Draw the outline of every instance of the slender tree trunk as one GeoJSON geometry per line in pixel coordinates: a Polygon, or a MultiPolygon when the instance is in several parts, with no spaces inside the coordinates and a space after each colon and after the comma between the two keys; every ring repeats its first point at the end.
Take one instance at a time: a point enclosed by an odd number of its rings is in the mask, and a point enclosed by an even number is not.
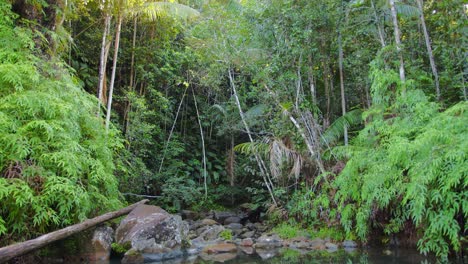
{"type": "Polygon", "coordinates": [[[132,42],[131,60],[130,71],[130,76],[129,85],[132,90],[135,90],[133,89],[134,85],[134,83],[135,75],[134,77],[135,72],[134,67],[136,42],[137,28],[137,23],[138,21],[136,16],[134,19],[133,35],[132,42]]]}
{"type": "Polygon", "coordinates": [[[308,59],[308,66],[309,70],[308,75],[309,84],[312,98],[312,102],[315,104],[317,103],[316,100],[316,94],[315,79],[313,73],[312,57],[309,54],[308,59]]]}
{"type": "Polygon", "coordinates": [[[400,31],[398,23],[397,13],[395,5],[395,0],[389,0],[389,2],[391,10],[391,14],[394,27],[394,31],[396,47],[400,62],[399,70],[400,78],[401,82],[404,83],[406,78],[405,75],[404,63],[401,45],[400,31]]]}
{"type": "MultiPolygon", "coordinates": [[[[242,109],[235,85],[233,75],[231,70],[229,67],[229,77],[235,100],[241,119],[242,122],[246,130],[248,136],[251,143],[254,143],[253,137],[252,137],[250,129],[245,119],[244,113],[242,109]]],[[[267,179],[268,172],[267,171],[262,158],[260,157],[258,153],[255,153],[255,157],[266,186],[268,190],[272,200],[275,206],[277,206],[277,203],[273,193],[273,185],[270,186],[271,182],[271,180],[267,179]]]]}
{"type": "Polygon", "coordinates": [[[301,95],[302,85],[301,65],[302,63],[302,55],[300,55],[298,62],[297,70],[297,74],[296,91],[296,96],[295,103],[296,111],[299,111],[299,106],[302,101],[301,95]]]}
{"type": "Polygon", "coordinates": [[[177,122],[178,116],[180,112],[185,96],[188,88],[188,86],[187,86],[183,94],[177,110],[176,115],[167,140],[165,146],[162,156],[161,162],[158,171],[158,173],[160,173],[162,169],[163,164],[165,157],[166,152],[175,128],[177,122]]]}
{"type": "Polygon", "coordinates": [[[231,137],[230,144],[230,148],[228,153],[227,170],[230,180],[230,186],[235,186],[235,178],[234,167],[235,157],[234,146],[235,146],[234,142],[234,138],[232,134],[229,136],[231,137]]]}
{"type": "MultiPolygon", "coordinates": [[[[129,92],[133,92],[135,89],[135,85],[134,80],[136,79],[134,75],[135,73],[134,69],[135,51],[136,44],[137,22],[137,17],[135,17],[134,20],[133,34],[132,43],[131,60],[130,73],[129,88],[129,92]]],[[[124,130],[126,136],[129,132],[130,126],[130,115],[129,117],[131,110],[131,102],[128,98],[128,96],[127,95],[127,100],[128,100],[125,111],[124,125],[125,129],[124,130]]]]}
{"type": "Polygon", "coordinates": [[[100,113],[101,103],[103,100],[103,92],[105,80],[105,75],[107,60],[107,53],[108,47],[106,38],[109,33],[110,29],[111,16],[108,14],[105,15],[104,25],[104,29],[102,39],[101,48],[100,61],[98,87],[97,98],[98,96],[98,110],[97,114],[99,117],[100,113]]]}
{"type": "Polygon", "coordinates": [[[429,59],[433,75],[434,75],[436,90],[436,94],[437,98],[440,102],[441,96],[440,91],[439,78],[438,73],[435,62],[432,49],[431,44],[429,33],[426,26],[424,14],[423,4],[423,0],[417,0],[417,2],[420,12],[420,20],[422,27],[424,35],[426,45],[429,59]]]}
{"type": "Polygon", "coordinates": [[[121,27],[123,19],[123,15],[121,13],[118,18],[118,22],[117,25],[115,42],[114,49],[113,65],[112,70],[111,80],[110,84],[108,101],[106,117],[106,130],[108,130],[109,129],[111,113],[112,101],[115,78],[118,56],[119,45],[120,39],[121,27]]]}
{"type": "Polygon", "coordinates": [[[381,44],[383,48],[386,47],[385,38],[385,34],[379,19],[377,13],[376,6],[375,8],[374,0],[371,0],[371,6],[373,10],[373,13],[377,29],[379,35],[379,39],[381,44]]]}
{"type": "Polygon", "coordinates": [[[324,71],[323,75],[324,81],[324,85],[326,101],[326,111],[324,119],[324,123],[323,125],[325,130],[330,124],[330,108],[331,104],[330,91],[329,75],[328,71],[328,67],[324,61],[323,63],[323,67],[324,71]]]}
{"type": "MultiPolygon", "coordinates": [[[[345,116],[346,112],[346,102],[344,84],[343,62],[343,57],[342,38],[341,31],[339,31],[338,34],[339,55],[339,67],[340,83],[341,97],[342,115],[345,116]]],[[[347,126],[345,123],[344,128],[344,142],[347,147],[348,144],[348,135],[347,126]]]]}
{"type": "Polygon", "coordinates": [[[196,111],[198,123],[199,124],[200,134],[202,142],[202,146],[203,164],[203,172],[204,184],[205,198],[206,200],[208,195],[207,190],[207,166],[205,145],[203,129],[202,124],[200,118],[197,102],[193,88],[192,89],[192,93],[196,111]]]}

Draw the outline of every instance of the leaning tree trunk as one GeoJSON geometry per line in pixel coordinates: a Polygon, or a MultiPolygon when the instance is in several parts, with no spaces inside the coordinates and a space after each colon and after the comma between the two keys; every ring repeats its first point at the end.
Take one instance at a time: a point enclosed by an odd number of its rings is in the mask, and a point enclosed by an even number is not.
{"type": "Polygon", "coordinates": [[[395,5],[395,0],[389,0],[389,2],[391,10],[391,14],[394,27],[394,31],[396,47],[400,62],[399,70],[400,78],[401,82],[404,83],[406,78],[405,75],[404,63],[401,45],[400,31],[398,23],[397,13],[395,5]]]}
{"type": "Polygon", "coordinates": [[[3,263],[16,257],[18,257],[37,249],[39,249],[53,242],[66,238],[70,236],[88,229],[99,224],[121,216],[130,213],[133,209],[142,204],[148,202],[148,200],[143,200],[137,203],[136,203],[124,208],[117,211],[110,212],[105,214],[65,228],[46,234],[34,239],[23,242],[17,243],[6,247],[0,248],[0,263],[3,263]]]}
{"type": "Polygon", "coordinates": [[[378,33],[380,42],[383,48],[385,48],[386,47],[384,30],[383,29],[381,25],[379,20],[374,2],[374,0],[371,0],[371,5],[373,12],[374,17],[376,26],[377,28],[378,33]]]}
{"type": "Polygon", "coordinates": [[[115,43],[114,50],[113,64],[111,78],[109,90],[109,94],[108,101],[106,116],[106,131],[108,131],[110,123],[111,112],[112,102],[113,92],[115,79],[116,71],[118,56],[119,45],[120,39],[121,27],[123,20],[123,15],[119,14],[117,26],[115,43]]]}
{"type": "MultiPolygon", "coordinates": [[[[248,136],[251,143],[254,143],[253,137],[252,137],[250,129],[245,119],[244,113],[241,106],[236,87],[235,87],[233,75],[231,70],[229,67],[229,77],[235,100],[241,119],[242,122],[246,130],[248,136]]],[[[263,160],[258,153],[255,153],[255,157],[266,186],[268,190],[272,200],[275,206],[277,206],[277,203],[273,193],[273,185],[271,181],[268,176],[265,164],[264,164],[263,160]]]]}
{"type": "Polygon", "coordinates": [[[423,0],[417,0],[417,2],[420,12],[420,20],[422,27],[424,35],[429,59],[433,75],[435,80],[436,92],[437,100],[441,99],[439,82],[439,78],[438,73],[435,62],[431,45],[430,37],[426,26],[423,7],[423,0]]]}
{"type": "Polygon", "coordinates": [[[174,121],[170,131],[169,134],[167,141],[166,141],[164,149],[162,154],[161,161],[158,171],[159,174],[162,170],[163,165],[165,157],[166,152],[173,134],[178,118],[183,102],[188,88],[188,85],[185,89],[178,107],[174,121]]]}

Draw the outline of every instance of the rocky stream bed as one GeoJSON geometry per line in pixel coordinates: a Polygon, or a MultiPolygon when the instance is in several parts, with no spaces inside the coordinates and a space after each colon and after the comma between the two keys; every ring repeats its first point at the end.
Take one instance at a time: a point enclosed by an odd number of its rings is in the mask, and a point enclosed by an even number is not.
{"type": "Polygon", "coordinates": [[[148,205],[141,205],[136,208],[123,220],[115,231],[109,227],[100,227],[95,230],[92,243],[94,250],[92,260],[108,260],[111,253],[113,243],[114,249],[121,252],[122,256],[121,263],[128,264],[146,263],[198,256],[210,261],[223,262],[236,258],[239,254],[246,255],[254,254],[264,259],[274,256],[279,249],[289,248],[301,251],[311,251],[326,250],[330,252],[336,251],[340,248],[351,250],[359,246],[353,241],[334,242],[329,239],[325,239],[306,237],[298,237],[286,240],[281,239],[277,234],[271,232],[268,226],[260,222],[256,222],[252,211],[240,209],[236,212],[220,212],[214,211],[202,214],[191,211],[184,211],[179,215],[170,214],[159,207],[148,205]]]}

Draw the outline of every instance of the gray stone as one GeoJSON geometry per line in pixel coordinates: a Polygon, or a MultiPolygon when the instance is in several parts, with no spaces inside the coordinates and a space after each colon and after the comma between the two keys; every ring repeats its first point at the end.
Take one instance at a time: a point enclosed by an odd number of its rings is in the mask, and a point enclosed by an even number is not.
{"type": "Polygon", "coordinates": [[[255,243],[255,248],[270,248],[281,247],[283,243],[283,240],[276,234],[264,234],[258,238],[256,244],[255,243]]]}
{"type": "Polygon", "coordinates": [[[219,263],[223,263],[230,260],[234,259],[238,256],[237,255],[236,253],[222,253],[218,254],[202,254],[201,256],[203,260],[211,262],[219,263]]]}
{"type": "Polygon", "coordinates": [[[143,264],[145,261],[143,255],[139,252],[135,250],[131,249],[132,250],[127,251],[121,261],[122,264],[143,264]]]}
{"type": "Polygon", "coordinates": [[[229,243],[218,243],[220,244],[209,245],[204,248],[203,248],[202,252],[206,254],[215,254],[224,253],[237,252],[237,247],[235,244],[229,243]]]}
{"type": "Polygon", "coordinates": [[[323,239],[317,238],[312,240],[309,243],[311,249],[318,250],[325,250],[326,248],[325,243],[326,243],[323,239]]]}
{"type": "Polygon", "coordinates": [[[144,260],[145,263],[154,262],[159,262],[183,257],[184,253],[183,251],[179,249],[174,249],[176,250],[171,250],[167,252],[160,253],[154,254],[143,254],[144,260]]]}
{"type": "Polygon", "coordinates": [[[140,205],[131,212],[120,224],[116,232],[116,241],[121,244],[130,242],[133,248],[139,251],[152,250],[160,245],[173,247],[182,244],[182,241],[187,240],[188,230],[188,224],[177,215],[171,215],[159,207],[147,205],[140,205]]]}
{"type": "Polygon", "coordinates": [[[214,214],[214,219],[220,223],[224,223],[225,220],[230,217],[235,217],[236,215],[235,213],[226,211],[215,211],[214,214]]]}
{"type": "Polygon", "coordinates": [[[201,242],[205,241],[209,241],[216,240],[219,236],[220,233],[226,229],[222,226],[216,225],[212,226],[208,226],[196,239],[196,240],[201,242]]]}
{"type": "Polygon", "coordinates": [[[326,242],[325,245],[325,247],[328,248],[326,249],[330,251],[334,251],[338,250],[338,245],[335,244],[330,242],[326,242]]]}
{"type": "Polygon", "coordinates": [[[240,243],[239,245],[243,247],[252,247],[254,243],[253,239],[251,238],[245,238],[247,239],[243,239],[240,243]]]}
{"type": "Polygon", "coordinates": [[[100,227],[96,228],[93,234],[91,252],[91,257],[90,255],[91,260],[96,261],[108,260],[110,256],[111,250],[111,245],[113,241],[113,237],[114,231],[112,228],[105,226],[100,227]]]}
{"type": "Polygon", "coordinates": [[[356,242],[351,240],[345,240],[342,244],[343,247],[346,248],[356,248],[358,246],[356,242]]]}
{"type": "Polygon", "coordinates": [[[264,260],[272,258],[279,254],[279,250],[277,248],[271,249],[272,248],[268,249],[260,248],[262,249],[256,249],[256,253],[264,260]]]}
{"type": "Polygon", "coordinates": [[[228,225],[233,223],[240,224],[241,220],[241,218],[237,216],[233,216],[226,218],[223,223],[225,224],[223,225],[228,225]]]}
{"type": "Polygon", "coordinates": [[[241,233],[241,238],[253,238],[255,234],[255,231],[248,231],[250,232],[246,232],[242,234],[241,233]]]}
{"type": "Polygon", "coordinates": [[[199,218],[199,214],[196,212],[189,210],[182,210],[181,213],[182,218],[185,220],[195,220],[199,218]]]}
{"type": "Polygon", "coordinates": [[[226,228],[233,230],[238,230],[242,231],[243,226],[241,225],[243,224],[237,223],[230,223],[232,224],[225,225],[225,229],[226,228]]]}

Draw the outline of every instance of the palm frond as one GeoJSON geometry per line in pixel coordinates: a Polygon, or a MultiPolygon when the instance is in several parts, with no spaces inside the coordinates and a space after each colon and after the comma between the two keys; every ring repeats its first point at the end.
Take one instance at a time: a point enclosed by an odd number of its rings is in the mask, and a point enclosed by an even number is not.
{"type": "Polygon", "coordinates": [[[151,20],[157,20],[165,16],[169,16],[178,19],[185,20],[185,21],[196,18],[196,17],[200,16],[200,12],[188,6],[181,4],[169,2],[148,2],[137,8],[133,13],[135,15],[143,15],[147,16],[151,20]]]}
{"type": "Polygon", "coordinates": [[[264,142],[244,142],[246,143],[241,143],[235,146],[234,150],[240,153],[247,155],[252,155],[259,154],[265,156],[268,154],[269,150],[269,144],[264,142]]]}
{"type": "Polygon", "coordinates": [[[246,119],[251,120],[256,118],[262,115],[266,111],[267,107],[267,105],[263,104],[259,104],[252,107],[247,111],[244,114],[246,118],[246,119]]]}
{"type": "Polygon", "coordinates": [[[300,173],[302,169],[303,161],[302,157],[299,152],[298,152],[292,148],[287,146],[282,140],[278,139],[272,139],[270,145],[270,168],[273,178],[278,178],[282,176],[283,166],[285,164],[293,164],[290,171],[288,177],[294,176],[296,179],[299,178],[300,173]]]}
{"type": "Polygon", "coordinates": [[[353,125],[361,124],[362,120],[362,110],[358,109],[350,111],[344,115],[335,120],[330,126],[323,134],[322,139],[322,143],[331,144],[335,143],[340,138],[343,136],[345,126],[348,128],[353,125]]]}
{"type": "Polygon", "coordinates": [[[404,4],[400,2],[398,3],[397,1],[396,6],[397,14],[406,18],[417,17],[420,15],[420,11],[417,7],[406,4],[404,4]]]}
{"type": "Polygon", "coordinates": [[[213,104],[215,105],[212,105],[212,108],[219,110],[223,115],[223,116],[227,116],[227,112],[225,108],[221,105],[217,104],[213,104]]]}

